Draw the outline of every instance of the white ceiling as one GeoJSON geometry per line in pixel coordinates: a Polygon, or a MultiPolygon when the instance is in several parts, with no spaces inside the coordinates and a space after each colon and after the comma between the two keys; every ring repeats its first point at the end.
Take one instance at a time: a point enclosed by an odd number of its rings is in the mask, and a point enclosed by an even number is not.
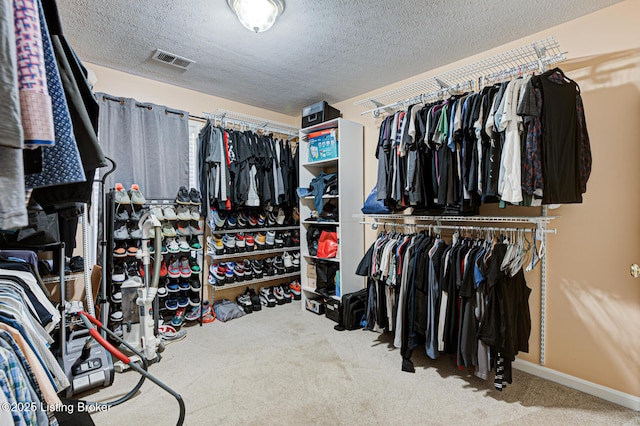
{"type": "Polygon", "coordinates": [[[299,115],[302,107],[321,100],[336,103],[403,79],[481,52],[616,3],[620,0],[524,0],[394,0],[285,0],[285,11],[271,30],[258,34],[246,30],[227,6],[226,0],[57,0],[65,34],[82,60],[247,104],[291,115],[299,115]],[[197,61],[191,69],[184,71],[150,59],[156,47],[197,61]]]}

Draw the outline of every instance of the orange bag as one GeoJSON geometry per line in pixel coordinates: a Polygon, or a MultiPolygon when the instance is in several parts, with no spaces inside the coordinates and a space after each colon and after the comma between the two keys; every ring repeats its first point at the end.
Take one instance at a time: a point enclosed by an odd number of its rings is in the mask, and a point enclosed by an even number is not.
{"type": "Polygon", "coordinates": [[[318,248],[317,257],[322,258],[334,258],[337,256],[338,248],[338,241],[337,232],[333,231],[329,231],[323,230],[320,235],[318,243],[318,248]]]}

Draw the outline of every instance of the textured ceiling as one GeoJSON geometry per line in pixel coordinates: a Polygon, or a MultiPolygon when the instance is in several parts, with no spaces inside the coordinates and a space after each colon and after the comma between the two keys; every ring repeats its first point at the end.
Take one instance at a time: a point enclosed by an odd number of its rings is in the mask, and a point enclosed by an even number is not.
{"type": "Polygon", "coordinates": [[[89,62],[289,115],[299,115],[302,107],[321,100],[335,103],[495,47],[613,4],[620,0],[567,0],[560,2],[544,0],[429,0],[398,0],[394,1],[362,0],[285,0],[285,11],[271,30],[258,34],[250,32],[241,25],[224,0],[100,0],[57,0],[66,36],[82,59],[89,62]],[[197,61],[191,69],[184,71],[150,59],[156,47],[197,61]]]}

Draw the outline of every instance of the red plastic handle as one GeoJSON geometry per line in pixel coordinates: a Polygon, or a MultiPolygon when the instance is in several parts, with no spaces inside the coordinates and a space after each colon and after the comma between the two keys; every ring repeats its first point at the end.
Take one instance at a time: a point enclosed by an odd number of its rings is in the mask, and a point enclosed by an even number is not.
{"type": "MultiPolygon", "coordinates": [[[[114,346],[110,343],[104,339],[97,329],[92,327],[89,331],[92,337],[102,346],[107,350],[114,356],[119,360],[126,364],[130,364],[131,362],[130,358],[125,355],[114,346]]],[[[89,321],[102,329],[102,323],[98,320],[92,316],[83,311],[80,311],[79,314],[85,317],[89,321]]]]}

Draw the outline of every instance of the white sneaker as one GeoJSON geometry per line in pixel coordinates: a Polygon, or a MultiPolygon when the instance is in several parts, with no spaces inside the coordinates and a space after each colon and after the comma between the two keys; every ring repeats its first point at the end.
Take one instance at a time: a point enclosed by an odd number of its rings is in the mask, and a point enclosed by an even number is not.
{"type": "Polygon", "coordinates": [[[276,223],[279,225],[283,225],[286,217],[283,209],[281,207],[278,211],[278,213],[276,219],[276,223]]]}
{"type": "Polygon", "coordinates": [[[197,221],[201,220],[200,209],[200,207],[198,206],[193,206],[191,207],[190,208],[191,216],[191,220],[197,221]]]}
{"type": "Polygon", "coordinates": [[[130,238],[129,232],[128,231],[126,225],[123,225],[114,231],[114,239],[119,240],[125,240],[130,238]]]}
{"type": "Polygon", "coordinates": [[[286,270],[289,271],[293,268],[292,256],[287,252],[286,252],[282,255],[283,261],[283,263],[286,270]]]}
{"type": "Polygon", "coordinates": [[[177,243],[178,241],[179,250],[182,252],[189,252],[191,249],[189,244],[187,241],[186,237],[182,236],[178,239],[177,243]]]}
{"type": "Polygon", "coordinates": [[[165,220],[162,210],[160,207],[153,207],[152,209],[151,207],[150,213],[156,217],[159,221],[161,221],[165,220]]]}
{"type": "Polygon", "coordinates": [[[169,239],[168,239],[166,244],[168,252],[171,253],[178,253],[181,251],[179,241],[175,238],[171,238],[169,239]]]}
{"type": "Polygon", "coordinates": [[[177,211],[177,218],[178,220],[187,221],[191,220],[191,212],[187,206],[178,206],[177,211]]]}
{"type": "Polygon", "coordinates": [[[169,220],[169,221],[173,220],[177,220],[177,216],[173,207],[172,206],[168,206],[164,208],[163,213],[165,220],[169,220]]]}
{"type": "Polygon", "coordinates": [[[130,198],[132,203],[138,205],[143,205],[147,202],[145,198],[142,194],[137,184],[132,184],[130,191],[130,198]]]}
{"type": "Polygon", "coordinates": [[[131,199],[130,199],[128,194],[121,183],[116,183],[115,186],[115,190],[114,199],[115,203],[120,204],[131,204],[131,199]]]}

